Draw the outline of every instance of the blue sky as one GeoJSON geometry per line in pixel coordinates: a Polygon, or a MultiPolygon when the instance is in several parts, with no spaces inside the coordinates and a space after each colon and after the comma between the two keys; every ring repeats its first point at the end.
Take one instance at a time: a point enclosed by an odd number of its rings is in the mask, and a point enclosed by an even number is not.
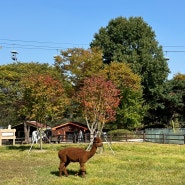
{"type": "Polygon", "coordinates": [[[12,63],[11,55],[10,51],[15,50],[19,53],[17,56],[19,62],[45,62],[50,64],[54,64],[53,56],[60,53],[58,52],[67,48],[79,47],[88,48],[89,44],[92,40],[95,33],[102,27],[107,26],[110,20],[121,16],[128,18],[132,16],[141,16],[148,25],[151,26],[156,35],[156,40],[163,46],[164,54],[171,59],[168,62],[171,73],[168,78],[179,72],[185,74],[185,19],[185,13],[184,9],[185,5],[185,0],[32,0],[28,1],[24,0],[0,0],[0,65],[12,63]]]}

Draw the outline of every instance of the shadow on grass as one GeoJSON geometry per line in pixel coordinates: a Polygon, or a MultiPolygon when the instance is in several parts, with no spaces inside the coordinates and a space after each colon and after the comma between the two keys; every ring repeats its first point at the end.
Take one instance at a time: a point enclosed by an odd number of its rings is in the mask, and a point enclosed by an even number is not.
{"type": "Polygon", "coordinates": [[[13,145],[9,146],[6,146],[7,149],[14,150],[18,150],[22,151],[29,150],[30,149],[30,145],[21,145],[19,146],[13,145]]]}
{"type": "MultiPolygon", "coordinates": [[[[68,174],[70,175],[74,175],[78,174],[79,171],[71,170],[67,170],[68,174]]],[[[59,176],[59,171],[51,171],[51,173],[52,175],[59,176]]],[[[62,174],[63,175],[65,176],[66,175],[62,174]]]]}

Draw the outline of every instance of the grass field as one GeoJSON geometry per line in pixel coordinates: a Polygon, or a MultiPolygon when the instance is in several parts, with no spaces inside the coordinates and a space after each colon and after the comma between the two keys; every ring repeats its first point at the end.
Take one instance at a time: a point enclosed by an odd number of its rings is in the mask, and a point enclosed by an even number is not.
{"type": "MultiPolygon", "coordinates": [[[[0,184],[7,185],[84,185],[159,185],[185,185],[185,145],[168,145],[149,143],[130,143],[124,142],[122,143],[113,143],[112,147],[115,153],[114,156],[106,142],[104,145],[104,151],[100,154],[95,154],[86,164],[87,173],[85,179],[74,175],[79,169],[79,163],[71,163],[68,167],[69,177],[59,177],[58,172],[59,160],[57,154],[59,149],[69,146],[70,144],[46,144],[43,146],[43,150],[39,150],[39,145],[35,145],[29,154],[30,145],[2,146],[0,148],[0,184]]],[[[88,144],[72,144],[72,146],[86,148],[88,144]]]]}

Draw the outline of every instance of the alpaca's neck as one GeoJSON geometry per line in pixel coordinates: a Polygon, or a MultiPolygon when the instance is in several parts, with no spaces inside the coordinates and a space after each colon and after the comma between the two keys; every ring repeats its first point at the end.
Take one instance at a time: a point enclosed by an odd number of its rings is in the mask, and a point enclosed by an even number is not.
{"type": "Polygon", "coordinates": [[[89,154],[88,158],[90,158],[96,153],[97,147],[93,145],[91,149],[88,153],[89,154]]]}

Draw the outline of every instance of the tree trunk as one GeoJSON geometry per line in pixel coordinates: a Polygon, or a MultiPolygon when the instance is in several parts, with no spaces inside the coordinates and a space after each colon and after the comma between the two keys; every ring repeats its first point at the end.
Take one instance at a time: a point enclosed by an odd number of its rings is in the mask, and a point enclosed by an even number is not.
{"type": "Polygon", "coordinates": [[[43,149],[43,145],[42,138],[43,129],[41,128],[39,133],[40,137],[40,150],[42,150],[43,149]]]}
{"type": "Polygon", "coordinates": [[[167,125],[169,126],[173,126],[171,125],[174,115],[174,113],[170,113],[172,114],[169,114],[167,120],[167,125]]]}
{"type": "Polygon", "coordinates": [[[27,125],[25,121],[24,121],[23,125],[24,123],[24,129],[25,139],[25,143],[29,143],[29,138],[30,130],[30,126],[27,125]]]}
{"type": "Polygon", "coordinates": [[[42,144],[43,146],[42,139],[42,135],[40,131],[40,150],[42,150],[42,144]]]}

